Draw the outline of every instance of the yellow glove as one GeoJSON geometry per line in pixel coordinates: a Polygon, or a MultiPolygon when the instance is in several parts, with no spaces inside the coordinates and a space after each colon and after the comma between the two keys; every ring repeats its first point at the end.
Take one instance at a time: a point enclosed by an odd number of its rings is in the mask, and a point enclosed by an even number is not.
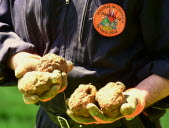
{"type": "Polygon", "coordinates": [[[129,89],[124,92],[123,91],[125,87],[121,82],[117,82],[115,83],[111,82],[106,85],[106,86],[102,88],[96,93],[96,97],[95,98],[98,103],[99,108],[94,104],[96,103],[92,100],[95,91],[91,91],[95,88],[92,87],[88,88],[89,87],[85,84],[82,91],[82,85],[77,88],[71,96],[66,102],[70,108],[67,110],[67,114],[75,121],[79,123],[86,124],[96,124],[111,123],[124,117],[129,120],[133,118],[142,112],[145,107],[145,95],[143,91],[138,89],[133,88],[129,89]],[[82,98],[79,96],[73,96],[75,95],[80,95],[84,98],[79,101],[76,97],[82,98]],[[84,99],[88,99],[85,102],[84,99]],[[86,111],[84,115],[84,109],[86,111]],[[86,113],[90,113],[87,116],[86,113]],[[85,90],[86,87],[86,92],[85,90]],[[79,111],[82,110],[83,110],[83,111],[79,111]]]}
{"type": "Polygon", "coordinates": [[[19,89],[24,95],[24,101],[29,104],[38,102],[40,100],[45,102],[51,99],[61,92],[64,91],[67,85],[67,72],[68,72],[73,69],[73,64],[69,61],[67,61],[63,58],[54,54],[48,54],[43,57],[36,55],[24,52],[21,52],[16,54],[10,59],[9,66],[15,71],[15,75],[18,79],[19,77],[18,85],[19,89]]]}
{"type": "Polygon", "coordinates": [[[67,85],[67,77],[66,73],[62,73],[58,70],[54,70],[53,73],[43,72],[36,71],[28,72],[21,78],[20,78],[18,82],[18,86],[19,90],[23,93],[24,97],[24,102],[28,104],[30,104],[38,102],[40,100],[45,102],[46,101],[50,100],[55,97],[58,93],[63,92],[67,85]]]}
{"type": "Polygon", "coordinates": [[[24,52],[22,52],[15,54],[10,60],[9,65],[15,72],[15,74],[16,78],[20,78],[27,72],[31,71],[35,71],[37,66],[40,61],[41,57],[37,55],[32,54],[24,52]]]}
{"type": "MultiPolygon", "coordinates": [[[[116,116],[114,117],[110,117],[108,116],[95,105],[96,104],[90,103],[86,105],[86,109],[87,109],[91,116],[92,117],[87,117],[79,116],[75,114],[69,109],[67,110],[67,114],[76,122],[83,124],[102,124],[111,123],[116,121],[120,119],[125,117],[125,118],[129,120],[132,119],[140,113],[141,113],[144,108],[144,106],[140,104],[138,104],[138,100],[140,100],[136,97],[133,97],[133,95],[129,95],[129,92],[128,94],[124,96],[128,99],[126,99],[126,103],[123,103],[119,109],[120,109],[120,113],[116,116]],[[141,106],[143,107],[140,107],[141,106]]],[[[68,101],[67,102],[68,104],[68,101]]]]}

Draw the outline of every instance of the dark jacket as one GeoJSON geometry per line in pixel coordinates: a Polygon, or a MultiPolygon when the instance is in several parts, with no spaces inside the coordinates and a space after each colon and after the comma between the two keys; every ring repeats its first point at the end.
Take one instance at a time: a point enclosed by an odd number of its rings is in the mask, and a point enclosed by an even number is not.
{"type": "MultiPolygon", "coordinates": [[[[13,72],[7,67],[7,59],[16,53],[22,51],[38,54],[42,56],[48,53],[55,53],[73,62],[75,66],[73,70],[69,74],[69,84],[65,92],[67,97],[77,88],[79,84],[91,83],[99,88],[103,86],[108,82],[113,81],[113,82],[120,81],[124,83],[128,88],[136,86],[140,81],[152,74],[156,74],[169,79],[169,13],[168,15],[169,7],[169,0],[163,0],[159,1],[155,0],[71,0],[66,3],[66,0],[1,0],[0,7],[0,81],[1,85],[9,85],[10,80],[14,80],[13,72]],[[124,31],[119,35],[112,37],[106,37],[99,34],[93,27],[93,14],[99,6],[108,3],[113,3],[122,7],[126,15],[126,25],[124,31]]],[[[63,103],[63,96],[61,92],[54,100],[40,104],[49,111],[55,113],[64,113],[65,109],[63,103]]]]}

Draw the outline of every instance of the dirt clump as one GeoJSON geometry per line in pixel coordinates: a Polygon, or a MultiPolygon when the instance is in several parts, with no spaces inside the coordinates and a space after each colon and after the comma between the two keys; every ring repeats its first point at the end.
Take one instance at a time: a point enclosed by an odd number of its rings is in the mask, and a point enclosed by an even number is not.
{"type": "Polygon", "coordinates": [[[70,110],[76,115],[80,116],[89,117],[91,116],[87,109],[86,110],[86,105],[90,103],[94,103],[95,105],[95,96],[97,92],[96,88],[94,88],[96,87],[90,84],[81,84],[74,92],[71,96],[68,102],[70,110]]]}
{"type": "Polygon", "coordinates": [[[122,104],[126,101],[124,96],[123,94],[124,88],[125,90],[125,85],[123,83],[119,82],[113,83],[115,82],[111,82],[109,83],[98,91],[96,94],[96,100],[98,103],[100,108],[103,112],[105,114],[110,117],[115,117],[120,114],[120,108],[122,104]]]}
{"type": "Polygon", "coordinates": [[[48,91],[55,83],[55,85],[61,83],[62,79],[61,80],[61,76],[58,70],[55,70],[53,73],[43,72],[36,71],[28,72],[23,76],[23,78],[18,81],[18,87],[20,91],[24,94],[29,95],[40,95],[44,93],[46,91],[48,91]]]}
{"type": "Polygon", "coordinates": [[[49,98],[53,98],[56,91],[58,91],[59,87],[62,90],[66,88],[67,84],[67,73],[72,70],[73,66],[73,63],[69,61],[66,61],[64,58],[54,54],[50,53],[51,54],[47,54],[41,58],[39,63],[36,68],[36,71],[27,72],[18,82],[18,88],[25,96],[24,95],[24,100],[31,103],[31,100],[35,99],[33,103],[38,101],[39,100],[43,100],[47,97],[49,98]],[[50,95],[48,92],[48,90],[51,94],[51,97],[50,95]],[[64,85],[64,87],[61,86],[64,85]]]}
{"type": "Polygon", "coordinates": [[[37,67],[37,71],[49,72],[53,72],[55,70],[59,70],[59,71],[67,73],[72,70],[73,66],[73,63],[71,61],[67,61],[62,57],[55,54],[49,53],[51,54],[47,54],[42,57],[40,61],[40,62],[37,67]]]}

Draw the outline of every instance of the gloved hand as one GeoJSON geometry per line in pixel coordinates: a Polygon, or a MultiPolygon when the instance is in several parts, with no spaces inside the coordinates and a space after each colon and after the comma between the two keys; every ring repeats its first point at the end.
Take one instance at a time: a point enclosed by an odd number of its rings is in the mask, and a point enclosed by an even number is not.
{"type": "MultiPolygon", "coordinates": [[[[124,93],[124,94],[126,98],[126,103],[123,103],[119,109],[120,109],[120,114],[115,117],[109,117],[102,112],[95,104],[91,103],[89,103],[86,107],[86,108],[91,115],[91,117],[84,117],[76,115],[69,109],[67,110],[67,114],[75,121],[82,124],[98,124],[111,123],[122,118],[132,119],[133,118],[143,111],[143,110],[145,107],[145,99],[146,93],[144,93],[144,91],[138,89],[132,88],[133,89],[126,90],[124,93]]],[[[66,101],[67,103],[69,102],[67,101],[66,101]]]]}
{"type": "Polygon", "coordinates": [[[129,120],[140,114],[145,108],[146,106],[146,97],[147,93],[146,91],[135,88],[131,88],[131,89],[126,90],[124,93],[127,102],[123,104],[122,104],[120,112],[124,115],[125,118],[129,120]]]}
{"type": "Polygon", "coordinates": [[[15,74],[16,78],[20,78],[27,72],[31,71],[35,71],[37,66],[40,61],[41,57],[37,55],[24,52],[22,52],[15,54],[10,60],[9,65],[15,72],[15,74]]]}
{"type": "Polygon", "coordinates": [[[31,54],[30,53],[20,52],[15,55],[10,59],[10,63],[9,66],[15,71],[15,75],[18,79],[19,77],[18,85],[19,89],[24,95],[24,99],[25,103],[30,104],[38,102],[40,100],[45,102],[51,99],[66,88],[67,84],[67,76],[66,72],[70,71],[73,67],[72,63],[68,63],[62,58],[53,54],[51,54],[44,57],[46,58],[41,58],[40,56],[31,54]],[[60,65],[64,68],[65,68],[66,73],[58,71],[60,70],[54,70],[60,67],[60,65]],[[48,72],[48,71],[48,66],[50,70],[50,72],[48,72]],[[60,61],[61,62],[65,64],[60,64],[60,61]],[[39,71],[37,70],[42,69],[39,71]],[[42,67],[39,66],[43,65],[42,66],[42,67]],[[52,68],[53,70],[50,69],[52,68]]]}
{"type": "Polygon", "coordinates": [[[105,115],[95,104],[91,103],[89,103],[86,107],[86,108],[91,115],[91,117],[85,117],[76,115],[69,109],[67,110],[67,114],[76,122],[82,124],[102,124],[111,123],[123,117],[123,116],[124,115],[120,114],[117,116],[112,118],[105,115]]]}
{"type": "Polygon", "coordinates": [[[66,73],[62,72],[62,73],[58,70],[54,70],[53,73],[43,72],[36,71],[28,72],[21,78],[20,78],[18,82],[18,86],[19,90],[23,93],[24,102],[28,104],[32,104],[38,102],[39,100],[44,102],[50,100],[55,97],[58,93],[63,92],[67,85],[67,77],[66,73]]]}

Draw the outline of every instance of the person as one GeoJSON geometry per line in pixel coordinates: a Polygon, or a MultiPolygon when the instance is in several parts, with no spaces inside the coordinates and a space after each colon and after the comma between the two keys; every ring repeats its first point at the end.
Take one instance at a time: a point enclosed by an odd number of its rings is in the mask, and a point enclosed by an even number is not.
{"type": "Polygon", "coordinates": [[[17,85],[17,78],[22,78],[26,72],[34,71],[39,59],[47,53],[53,53],[73,62],[74,66],[73,70],[68,73],[68,86],[64,91],[56,95],[56,97],[46,102],[38,102],[40,108],[37,114],[36,128],[52,128],[67,127],[76,128],[80,127],[89,128],[153,128],[160,128],[160,117],[165,113],[165,109],[168,107],[169,83],[169,23],[169,15],[166,13],[169,8],[168,0],[155,1],[151,0],[83,0],[79,1],[75,0],[47,0],[43,1],[39,0],[0,0],[0,80],[1,86],[17,85]],[[93,113],[93,109],[89,108],[93,121],[87,122],[87,118],[80,118],[75,116],[71,113],[66,114],[67,107],[64,102],[74,91],[80,84],[86,84],[90,83],[96,86],[98,90],[109,82],[115,82],[120,81],[126,85],[126,92],[131,99],[137,99],[138,103],[135,110],[132,114],[110,120],[105,120],[100,116],[98,112],[93,113]],[[126,120],[129,118],[134,118],[131,120],[126,120]]]}

